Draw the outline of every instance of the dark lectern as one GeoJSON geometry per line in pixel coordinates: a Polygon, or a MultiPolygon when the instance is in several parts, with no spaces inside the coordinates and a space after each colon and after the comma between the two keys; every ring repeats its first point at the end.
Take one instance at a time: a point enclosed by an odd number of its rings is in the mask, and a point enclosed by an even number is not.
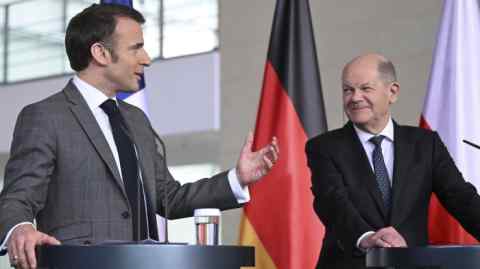
{"type": "Polygon", "coordinates": [[[117,244],[113,245],[102,245],[80,246],[67,245],[55,246],[46,246],[37,248],[37,256],[39,268],[72,269],[111,269],[168,269],[172,268],[179,269],[238,269],[242,266],[254,266],[255,261],[254,254],[254,247],[226,246],[210,246],[176,245],[134,244],[117,244]]]}
{"type": "Polygon", "coordinates": [[[465,246],[450,246],[432,246],[422,247],[400,248],[383,248],[373,249],[368,252],[366,258],[366,263],[367,267],[422,268],[463,269],[480,268],[480,246],[475,245],[465,246]]]}

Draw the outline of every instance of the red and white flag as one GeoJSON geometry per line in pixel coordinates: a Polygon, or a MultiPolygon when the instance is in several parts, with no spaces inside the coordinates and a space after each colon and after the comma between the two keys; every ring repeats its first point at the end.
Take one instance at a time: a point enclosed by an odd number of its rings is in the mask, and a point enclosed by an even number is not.
{"type": "MultiPolygon", "coordinates": [[[[437,37],[437,41],[431,71],[429,86],[420,123],[421,127],[437,131],[466,180],[474,184],[480,190],[480,151],[462,141],[466,140],[480,145],[480,9],[478,0],[445,0],[441,22],[437,37]]],[[[467,233],[445,210],[434,196],[430,204],[429,223],[429,236],[431,244],[464,244],[478,242],[467,233]]]]}

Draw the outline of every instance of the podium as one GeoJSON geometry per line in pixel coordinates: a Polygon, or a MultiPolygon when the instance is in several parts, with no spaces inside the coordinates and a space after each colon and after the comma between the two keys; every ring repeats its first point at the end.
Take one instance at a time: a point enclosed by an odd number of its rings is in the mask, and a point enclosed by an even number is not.
{"type": "Polygon", "coordinates": [[[410,268],[422,268],[463,269],[480,268],[480,245],[473,245],[461,246],[449,245],[447,246],[430,246],[422,247],[400,248],[381,248],[369,250],[366,256],[366,263],[367,267],[389,267],[410,268]]]}
{"type": "Polygon", "coordinates": [[[37,248],[37,254],[38,268],[73,269],[156,269],[168,269],[172,268],[179,269],[238,269],[242,266],[254,266],[255,260],[254,247],[234,246],[212,246],[178,245],[138,244],[118,244],[110,245],[96,245],[84,246],[74,245],[44,246],[37,248]]]}

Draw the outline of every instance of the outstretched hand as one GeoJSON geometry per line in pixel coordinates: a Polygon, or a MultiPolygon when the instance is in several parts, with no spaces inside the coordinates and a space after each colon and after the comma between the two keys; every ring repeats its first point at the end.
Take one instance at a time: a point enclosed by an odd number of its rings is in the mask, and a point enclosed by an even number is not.
{"type": "Polygon", "coordinates": [[[239,181],[242,186],[246,186],[258,180],[267,174],[278,160],[279,152],[278,142],[276,137],[273,137],[270,143],[259,150],[255,152],[252,151],[253,137],[252,131],[250,132],[246,141],[241,151],[239,159],[237,163],[236,170],[239,181]]]}

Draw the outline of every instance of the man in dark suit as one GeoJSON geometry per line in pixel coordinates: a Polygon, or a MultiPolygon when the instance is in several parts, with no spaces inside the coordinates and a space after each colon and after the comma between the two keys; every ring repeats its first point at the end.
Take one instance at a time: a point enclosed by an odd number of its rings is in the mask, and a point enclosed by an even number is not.
{"type": "Polygon", "coordinates": [[[66,34],[66,47],[72,68],[78,72],[62,91],[42,101],[25,107],[19,115],[15,129],[10,158],[6,168],[4,188],[0,196],[0,237],[7,248],[12,265],[23,268],[33,268],[37,266],[34,250],[35,245],[64,243],[81,244],[93,244],[107,240],[139,240],[157,237],[154,213],[163,214],[163,202],[166,194],[170,204],[169,219],[191,216],[195,208],[215,207],[225,209],[238,207],[249,200],[248,185],[258,180],[270,170],[278,157],[278,147],[275,137],[269,145],[256,152],[251,152],[252,138],[251,134],[242,150],[235,169],[221,173],[211,178],[180,186],[164,168],[161,155],[157,151],[155,136],[149,121],[141,110],[116,99],[116,93],[122,89],[139,90],[139,81],[145,67],[150,64],[150,59],[143,47],[143,35],[141,26],[144,22],[142,15],[136,11],[120,5],[92,5],[77,15],[70,21],[66,34]],[[35,218],[38,230],[31,224],[35,218]]]}
{"type": "Polygon", "coordinates": [[[480,199],[474,187],[463,179],[437,133],[415,127],[402,126],[391,120],[390,107],[397,100],[400,87],[397,81],[393,64],[381,55],[367,54],[355,58],[345,66],[342,76],[344,110],[350,121],[342,128],[325,133],[309,140],[306,146],[307,160],[312,173],[312,191],[314,195],[314,209],[326,228],[323,246],[316,268],[365,268],[365,252],[371,247],[400,247],[424,245],[428,244],[427,221],[428,207],[431,194],[435,193],[446,208],[463,226],[469,232],[478,239],[480,238],[480,199]]]}

